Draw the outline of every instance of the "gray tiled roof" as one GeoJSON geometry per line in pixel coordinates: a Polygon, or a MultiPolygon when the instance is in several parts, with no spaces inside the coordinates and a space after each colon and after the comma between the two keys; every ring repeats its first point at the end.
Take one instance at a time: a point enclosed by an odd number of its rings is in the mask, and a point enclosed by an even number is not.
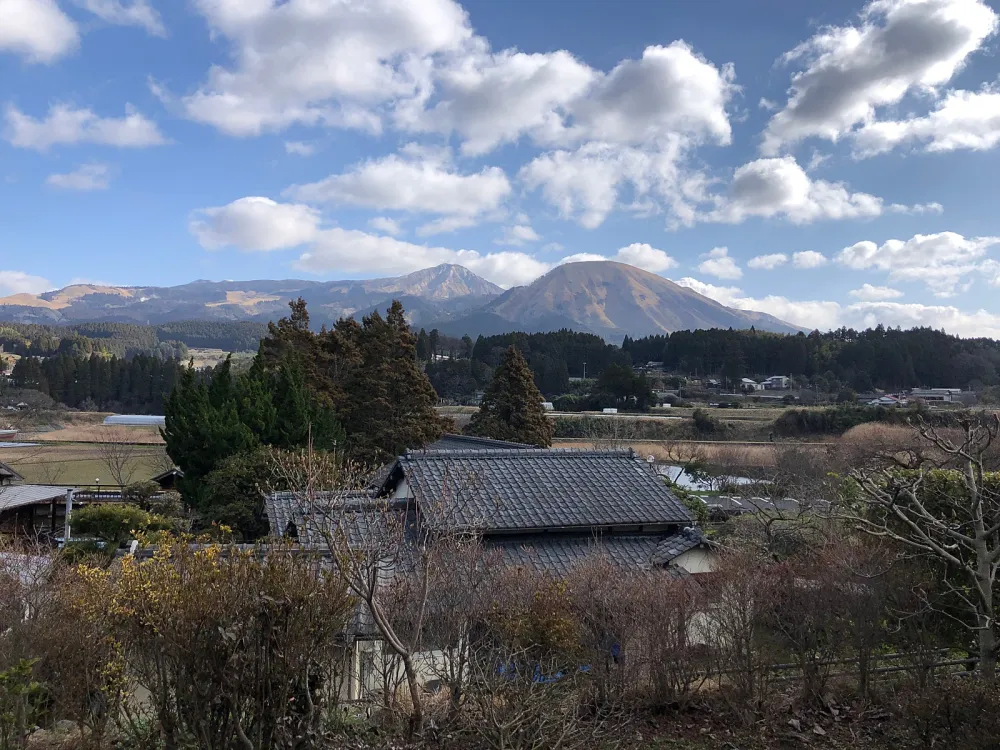
{"type": "Polygon", "coordinates": [[[337,529],[346,533],[351,544],[360,546],[366,543],[376,543],[388,534],[399,530],[390,522],[390,518],[405,517],[407,510],[407,503],[384,499],[377,499],[366,493],[319,493],[309,499],[299,493],[287,492],[277,492],[265,497],[265,512],[268,517],[270,533],[276,537],[287,536],[293,523],[297,542],[308,546],[325,545],[328,540],[328,534],[337,529]]]}
{"type": "Polygon", "coordinates": [[[696,548],[708,544],[700,529],[693,527],[687,527],[679,533],[663,539],[657,545],[651,557],[653,565],[666,565],[684,553],[696,548]]]}
{"type": "Polygon", "coordinates": [[[467,450],[471,449],[492,450],[515,449],[531,449],[537,447],[527,444],[480,437],[449,433],[444,435],[438,440],[426,446],[425,450],[467,450]]]}
{"type": "MultiPolygon", "coordinates": [[[[591,556],[598,554],[606,556],[611,562],[625,570],[638,571],[649,570],[654,567],[666,567],[670,561],[657,554],[664,543],[669,547],[672,543],[660,536],[609,536],[600,538],[576,535],[533,535],[504,540],[489,540],[486,548],[499,551],[503,565],[531,566],[540,571],[562,576],[591,556]]],[[[676,573],[683,576],[683,571],[675,568],[676,573]]]]}
{"type": "Polygon", "coordinates": [[[0,462],[0,480],[23,481],[23,477],[12,467],[6,463],[0,462]]]}
{"type": "Polygon", "coordinates": [[[390,489],[400,470],[418,504],[424,521],[434,528],[477,529],[486,532],[650,526],[693,523],[693,517],[649,466],[630,451],[589,451],[542,449],[430,451],[410,452],[401,457],[385,489],[390,489]]]}
{"type": "Polygon", "coordinates": [[[15,485],[0,487],[0,511],[7,510],[28,505],[50,502],[54,499],[63,499],[68,491],[67,487],[36,485],[15,485]]]}

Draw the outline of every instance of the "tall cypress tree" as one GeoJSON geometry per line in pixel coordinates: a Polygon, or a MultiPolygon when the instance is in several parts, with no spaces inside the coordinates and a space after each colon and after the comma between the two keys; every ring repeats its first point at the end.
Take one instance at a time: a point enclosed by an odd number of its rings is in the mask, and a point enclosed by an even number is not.
{"type": "Polygon", "coordinates": [[[469,428],[470,434],[501,440],[525,443],[550,448],[555,427],[545,414],[542,395],[534,382],[532,372],[525,359],[518,349],[512,346],[505,352],[483,397],[479,410],[472,418],[469,428]]]}

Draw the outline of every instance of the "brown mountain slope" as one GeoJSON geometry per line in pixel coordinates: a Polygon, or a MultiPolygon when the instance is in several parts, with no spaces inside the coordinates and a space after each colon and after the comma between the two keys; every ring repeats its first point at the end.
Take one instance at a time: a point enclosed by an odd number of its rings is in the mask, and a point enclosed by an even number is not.
{"type": "Polygon", "coordinates": [[[632,266],[613,262],[596,261],[563,264],[527,286],[513,289],[490,306],[492,312],[509,321],[523,323],[553,317],[570,320],[598,334],[613,337],[626,334],[637,336],[706,328],[756,328],[779,332],[796,332],[798,328],[766,314],[733,309],[659,276],[632,266]]]}

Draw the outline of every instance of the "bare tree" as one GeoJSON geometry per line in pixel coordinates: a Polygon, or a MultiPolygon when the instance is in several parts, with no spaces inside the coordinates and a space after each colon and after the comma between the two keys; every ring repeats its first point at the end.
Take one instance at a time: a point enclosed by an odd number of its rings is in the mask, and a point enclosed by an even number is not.
{"type": "Polygon", "coordinates": [[[643,434],[641,419],[615,416],[591,418],[587,421],[586,438],[593,444],[594,448],[608,450],[619,450],[626,449],[641,441],[643,434]]]}
{"type": "Polygon", "coordinates": [[[956,578],[944,577],[944,584],[960,603],[965,624],[976,634],[981,674],[986,681],[995,680],[998,640],[994,595],[1000,561],[1000,494],[995,480],[988,476],[983,465],[989,449],[1000,433],[1000,419],[995,415],[968,415],[962,418],[959,430],[946,432],[920,423],[914,428],[929,452],[910,451],[872,456],[849,472],[859,489],[854,502],[842,504],[838,509],[841,517],[863,533],[892,541],[943,562],[956,578]]]}
{"type": "Polygon", "coordinates": [[[452,546],[476,541],[471,529],[457,533],[449,521],[453,514],[460,513],[468,493],[476,483],[476,477],[456,477],[446,480],[446,488],[437,508],[421,507],[421,516],[436,516],[436,524],[417,523],[409,500],[373,496],[368,490],[371,473],[349,462],[338,462],[335,456],[308,449],[298,454],[285,454],[274,468],[280,482],[291,489],[306,528],[297,530],[301,541],[304,532],[328,550],[335,570],[350,591],[363,604],[365,624],[376,631],[388,650],[397,657],[407,684],[410,712],[407,732],[411,738],[421,733],[424,723],[424,708],[419,677],[420,660],[427,647],[427,628],[432,610],[434,586],[444,577],[450,556],[443,553],[447,539],[452,546]]]}
{"type": "Polygon", "coordinates": [[[140,446],[130,441],[128,431],[120,426],[110,425],[105,425],[98,430],[96,443],[98,456],[117,485],[122,488],[131,483],[139,467],[140,446]]]}

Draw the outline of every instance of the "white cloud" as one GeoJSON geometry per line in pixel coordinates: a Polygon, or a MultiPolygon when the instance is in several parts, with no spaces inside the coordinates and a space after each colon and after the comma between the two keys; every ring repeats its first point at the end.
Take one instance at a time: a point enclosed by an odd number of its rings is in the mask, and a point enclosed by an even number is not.
{"type": "Polygon", "coordinates": [[[684,163],[688,143],[683,137],[662,139],[654,148],[644,149],[599,142],[588,143],[573,151],[559,150],[544,153],[521,168],[518,177],[529,190],[539,189],[547,202],[556,208],[562,218],[576,220],[586,228],[597,228],[617,206],[625,189],[630,187],[634,203],[625,207],[645,213],[663,208],[670,214],[669,224],[692,224],[696,216],[695,204],[704,199],[707,180],[702,174],[688,169],[684,163]]]}
{"type": "Polygon", "coordinates": [[[377,131],[382,127],[378,107],[385,102],[413,97],[430,84],[429,75],[433,55],[457,51],[473,38],[466,12],[453,0],[349,0],[321,3],[310,0],[196,0],[195,4],[214,31],[232,45],[232,66],[214,66],[198,90],[180,101],[187,115],[232,135],[247,136],[282,129],[294,123],[332,125],[377,131]]]}
{"type": "Polygon", "coordinates": [[[0,294],[8,295],[17,294],[38,294],[52,289],[53,285],[50,281],[42,277],[30,275],[20,271],[0,270],[0,294]]]}
{"type": "Polygon", "coordinates": [[[975,275],[992,267],[984,259],[988,249],[1000,243],[1000,237],[979,237],[967,238],[952,231],[926,235],[915,235],[907,241],[891,239],[880,245],[872,241],[862,241],[843,249],[836,258],[841,265],[858,270],[874,269],[888,272],[890,280],[923,282],[936,296],[947,297],[968,286],[975,275]]]}
{"type": "Polygon", "coordinates": [[[429,108],[404,107],[396,113],[399,126],[426,132],[459,133],[464,153],[481,154],[528,134],[538,145],[569,145],[592,141],[636,145],[679,134],[726,144],[732,138],[726,107],[736,90],[732,66],[716,67],[683,42],[647,47],[639,60],[625,59],[607,74],[593,69],[563,50],[545,54],[527,54],[512,50],[491,53],[485,40],[479,39],[472,52],[439,69],[437,99],[429,108]]]}
{"type": "Polygon", "coordinates": [[[752,269],[759,270],[772,270],[787,263],[788,259],[788,255],[781,253],[768,254],[756,256],[747,262],[747,266],[752,269]]]}
{"type": "Polygon", "coordinates": [[[168,143],[155,124],[127,104],[125,118],[101,118],[89,109],[76,109],[69,105],[57,104],[51,106],[46,119],[36,119],[23,113],[12,105],[8,105],[6,112],[7,128],[5,136],[12,145],[22,148],[29,148],[43,151],[54,145],[67,145],[87,143],[126,148],[136,148],[159,145],[168,143]]]}
{"type": "Polygon", "coordinates": [[[698,270],[721,279],[732,280],[741,278],[743,274],[735,260],[728,255],[728,249],[724,247],[718,247],[701,256],[703,261],[697,266],[698,270]]]}
{"type": "Polygon", "coordinates": [[[524,223],[520,223],[512,226],[505,227],[501,238],[495,241],[498,244],[520,246],[529,243],[539,241],[541,238],[533,228],[528,224],[524,223]]]}
{"type": "Polygon", "coordinates": [[[851,193],[845,184],[811,179],[791,155],[785,157],[759,159],[739,167],[734,174],[727,196],[716,199],[717,208],[701,217],[708,221],[738,223],[749,217],[782,217],[798,225],[824,219],[860,218],[878,216],[884,211],[882,199],[866,193],[851,193]]]}
{"type": "Polygon", "coordinates": [[[91,163],[82,165],[72,172],[61,174],[51,174],[45,182],[52,187],[69,190],[85,191],[107,190],[110,184],[111,171],[108,165],[99,163],[91,163]]]}
{"type": "Polygon", "coordinates": [[[140,26],[153,36],[166,37],[166,30],[158,13],[147,0],[133,0],[129,3],[118,0],[76,0],[77,4],[110,24],[126,26],[140,26]]]}
{"type": "Polygon", "coordinates": [[[864,283],[860,288],[849,291],[849,295],[859,300],[869,302],[883,301],[901,298],[904,292],[885,286],[874,286],[868,283],[864,283]]]}
{"type": "Polygon", "coordinates": [[[930,327],[963,337],[1000,337],[1000,316],[983,310],[964,311],[952,306],[939,306],[870,300],[844,305],[834,301],[816,300],[791,300],[783,296],[771,295],[761,298],[747,297],[740,288],[715,286],[690,278],[682,278],[676,282],[727,306],[770,314],[782,320],[808,329],[831,330],[843,327],[858,329],[870,328],[880,323],[886,326],[907,328],[918,327],[930,327]]]}
{"type": "Polygon", "coordinates": [[[485,167],[479,173],[461,174],[438,158],[431,158],[425,153],[420,154],[425,158],[404,158],[396,154],[359,164],[343,174],[334,175],[315,183],[291,187],[286,193],[299,201],[355,205],[380,210],[443,215],[456,221],[425,225],[439,231],[474,225],[479,217],[498,209],[511,192],[511,186],[503,170],[497,167],[485,167]]]}
{"type": "Polygon", "coordinates": [[[301,156],[309,156],[313,154],[315,150],[314,146],[305,142],[295,141],[285,142],[284,146],[286,153],[301,156]]]}
{"type": "Polygon", "coordinates": [[[399,221],[388,217],[376,217],[368,221],[368,225],[375,230],[394,236],[399,234],[403,231],[399,221]]]}
{"type": "Polygon", "coordinates": [[[51,63],[75,49],[79,43],[79,34],[75,24],[58,6],[55,0],[0,0],[0,52],[11,52],[25,57],[28,61],[38,63],[51,63]]]}
{"type": "Polygon", "coordinates": [[[802,269],[814,269],[826,265],[829,260],[820,252],[808,250],[793,253],[792,263],[795,268],[802,269]]]}
{"type": "Polygon", "coordinates": [[[340,273],[366,273],[374,271],[387,274],[406,273],[444,263],[453,263],[462,265],[504,287],[528,283],[549,270],[551,266],[523,253],[508,251],[484,254],[469,250],[458,250],[414,244],[393,238],[366,233],[361,231],[334,228],[320,232],[307,252],[303,253],[296,264],[297,268],[314,273],[326,273],[334,270],[340,273]]]}
{"type": "Polygon", "coordinates": [[[449,216],[428,222],[417,227],[416,232],[419,236],[424,237],[439,234],[451,233],[459,230],[473,227],[478,224],[478,219],[470,216],[449,216]]]}
{"type": "Polygon", "coordinates": [[[870,123],[853,134],[855,155],[865,157],[889,151],[898,146],[912,143],[930,152],[945,152],[957,150],[988,150],[1000,143],[1000,90],[993,86],[986,86],[979,92],[951,91],[925,116],[901,120],[886,120],[870,123]]]}
{"type": "Polygon", "coordinates": [[[635,266],[654,273],[659,273],[678,266],[677,261],[665,252],[646,243],[633,243],[627,246],[620,248],[612,260],[635,266]]]}
{"type": "Polygon", "coordinates": [[[266,197],[245,197],[224,206],[204,209],[194,212],[189,223],[189,230],[204,248],[213,250],[231,246],[244,251],[269,251],[289,249],[314,241],[320,234],[320,217],[316,209],[303,205],[278,203],[266,197]]]}
{"type": "Polygon", "coordinates": [[[784,147],[811,136],[836,141],[855,127],[873,122],[878,107],[899,103],[908,92],[930,92],[949,81],[997,27],[997,15],[981,0],[872,0],[862,11],[855,25],[827,26],[784,56],[785,63],[802,63],[802,69],[793,74],[787,105],[770,120],[764,134],[762,149],[766,155],[774,155],[784,147]]]}

